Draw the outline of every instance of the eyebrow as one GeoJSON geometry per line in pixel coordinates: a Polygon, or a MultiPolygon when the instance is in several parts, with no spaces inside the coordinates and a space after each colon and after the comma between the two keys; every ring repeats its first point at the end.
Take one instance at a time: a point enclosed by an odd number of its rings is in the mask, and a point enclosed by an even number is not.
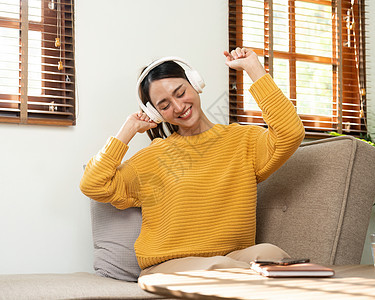
{"type": "MultiPolygon", "coordinates": [[[[172,93],[173,95],[177,93],[177,91],[181,88],[183,84],[180,84],[172,93]]],[[[156,106],[158,106],[162,103],[166,101],[165,97],[164,99],[161,100],[156,103],[156,106]]]]}

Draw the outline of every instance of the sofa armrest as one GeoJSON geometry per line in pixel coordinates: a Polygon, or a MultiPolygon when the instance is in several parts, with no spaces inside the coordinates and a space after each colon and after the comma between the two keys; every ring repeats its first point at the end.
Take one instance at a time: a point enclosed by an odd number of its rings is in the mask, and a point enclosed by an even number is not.
{"type": "Polygon", "coordinates": [[[293,156],[276,172],[268,180],[258,185],[257,228],[257,243],[264,242],[274,243],[293,256],[300,257],[309,257],[314,262],[324,264],[356,264],[360,263],[372,206],[375,198],[375,186],[372,181],[375,176],[375,148],[366,143],[352,137],[344,136],[306,143],[302,144],[293,156]]]}

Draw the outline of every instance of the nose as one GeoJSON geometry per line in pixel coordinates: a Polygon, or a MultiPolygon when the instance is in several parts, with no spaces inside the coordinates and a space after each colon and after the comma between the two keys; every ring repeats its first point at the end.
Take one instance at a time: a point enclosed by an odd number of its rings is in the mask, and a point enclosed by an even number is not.
{"type": "Polygon", "coordinates": [[[182,113],[184,108],[183,102],[182,104],[178,99],[174,99],[173,102],[174,111],[177,113],[182,113]]]}

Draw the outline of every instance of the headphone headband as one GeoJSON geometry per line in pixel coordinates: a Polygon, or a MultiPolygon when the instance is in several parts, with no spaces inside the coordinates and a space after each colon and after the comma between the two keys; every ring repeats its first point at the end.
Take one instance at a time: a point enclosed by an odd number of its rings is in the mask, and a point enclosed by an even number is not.
{"type": "Polygon", "coordinates": [[[139,78],[137,82],[137,93],[139,93],[138,89],[139,89],[141,83],[149,73],[150,71],[159,65],[167,61],[171,61],[180,62],[184,64],[190,68],[191,69],[193,69],[193,67],[188,63],[186,61],[179,57],[173,56],[167,56],[169,57],[164,57],[157,60],[151,63],[142,73],[139,78]]]}

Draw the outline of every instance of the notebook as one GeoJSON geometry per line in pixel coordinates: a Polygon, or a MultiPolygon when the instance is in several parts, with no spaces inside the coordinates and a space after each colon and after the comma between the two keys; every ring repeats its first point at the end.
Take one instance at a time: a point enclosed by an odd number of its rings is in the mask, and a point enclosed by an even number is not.
{"type": "Polygon", "coordinates": [[[309,263],[293,264],[284,266],[282,265],[263,265],[255,263],[251,263],[251,269],[259,273],[264,276],[269,277],[330,277],[335,275],[334,270],[317,264],[309,263]]]}

